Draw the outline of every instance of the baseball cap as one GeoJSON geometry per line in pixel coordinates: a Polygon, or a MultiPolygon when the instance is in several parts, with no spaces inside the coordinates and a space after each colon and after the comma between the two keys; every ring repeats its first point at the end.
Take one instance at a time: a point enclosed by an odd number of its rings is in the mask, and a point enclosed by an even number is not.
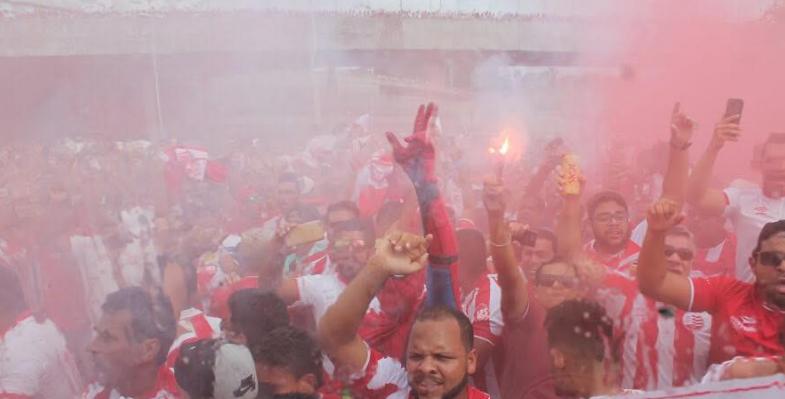
{"type": "Polygon", "coordinates": [[[257,396],[258,384],[254,362],[250,351],[244,346],[230,343],[221,339],[210,339],[187,343],[181,348],[179,357],[174,367],[175,378],[179,386],[192,398],[209,399],[251,399],[257,396]]]}

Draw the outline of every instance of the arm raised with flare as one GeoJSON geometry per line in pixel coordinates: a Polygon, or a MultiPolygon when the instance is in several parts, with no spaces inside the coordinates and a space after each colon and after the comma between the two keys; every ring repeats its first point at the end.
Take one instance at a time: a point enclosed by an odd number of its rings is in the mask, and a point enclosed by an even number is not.
{"type": "Polygon", "coordinates": [[[460,297],[457,281],[457,240],[443,199],[437,185],[435,150],[429,135],[429,128],[437,116],[438,110],[436,104],[430,103],[426,106],[420,105],[415,121],[413,133],[405,138],[406,146],[403,145],[393,133],[387,132],[387,138],[393,149],[393,154],[396,161],[408,175],[415,189],[422,219],[424,233],[434,237],[429,249],[427,276],[427,306],[442,304],[458,309],[460,297]]]}

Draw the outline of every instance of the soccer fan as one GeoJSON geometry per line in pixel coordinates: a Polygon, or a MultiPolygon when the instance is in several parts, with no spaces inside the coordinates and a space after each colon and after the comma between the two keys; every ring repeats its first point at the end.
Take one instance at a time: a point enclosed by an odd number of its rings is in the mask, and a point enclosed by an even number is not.
{"type": "Polygon", "coordinates": [[[618,346],[614,341],[613,324],[599,304],[586,300],[568,300],[550,309],[545,322],[556,390],[560,396],[585,398],[614,396],[641,392],[621,389],[616,374],[619,359],[618,346]]]}
{"type": "Polygon", "coordinates": [[[170,372],[164,365],[168,350],[175,338],[176,326],[172,309],[168,300],[159,293],[152,294],[139,287],[130,287],[121,289],[108,295],[102,307],[102,316],[95,328],[96,332],[95,337],[88,348],[94,359],[96,369],[99,375],[99,382],[91,385],[85,395],[86,399],[108,399],[120,396],[141,399],[147,398],[151,399],[176,398],[178,391],[170,372]]]}
{"type": "Polygon", "coordinates": [[[273,330],[258,343],[251,347],[256,365],[256,370],[260,386],[260,397],[273,399],[290,398],[295,394],[304,399],[338,399],[335,394],[320,392],[324,380],[322,365],[322,353],[315,341],[306,331],[293,327],[286,326],[273,330]]]}
{"type": "Polygon", "coordinates": [[[500,393],[503,398],[524,398],[528,397],[557,398],[550,367],[546,332],[543,328],[547,311],[563,301],[580,297],[584,294],[577,268],[574,264],[556,259],[542,265],[534,273],[533,285],[528,283],[515,258],[509,226],[503,221],[506,208],[501,184],[494,177],[485,181],[484,202],[488,214],[491,253],[498,276],[497,280],[501,290],[501,308],[504,325],[502,343],[505,353],[501,369],[497,371],[500,393]],[[525,363],[519,359],[531,359],[525,363]]]}
{"type": "Polygon", "coordinates": [[[486,241],[482,233],[475,229],[458,229],[456,233],[458,244],[458,271],[460,288],[463,296],[461,306],[463,311],[472,322],[474,333],[474,347],[477,351],[478,360],[477,367],[478,371],[473,377],[474,384],[487,392],[498,392],[496,385],[496,371],[492,360],[495,350],[500,342],[504,324],[502,319],[501,306],[501,290],[496,280],[496,276],[488,273],[487,260],[486,241]],[[488,388],[493,385],[493,389],[488,388]]]}
{"type": "Polygon", "coordinates": [[[703,278],[693,278],[670,271],[662,254],[666,249],[666,233],[681,220],[680,209],[677,203],[668,199],[661,199],[649,209],[649,225],[638,271],[638,279],[641,292],[656,300],[676,306],[687,311],[707,312],[713,316],[710,364],[723,362],[737,356],[751,356],[782,355],[785,349],[777,337],[785,317],[785,220],[766,224],[761,231],[756,245],[749,259],[749,264],[756,278],[755,283],[748,283],[726,276],[703,278]]]}
{"type": "Polygon", "coordinates": [[[416,272],[422,269],[428,256],[425,248],[428,242],[425,238],[402,234],[395,236],[388,236],[364,269],[349,285],[332,307],[328,309],[320,324],[319,335],[325,351],[337,367],[336,375],[343,377],[350,383],[354,394],[360,397],[376,397],[403,396],[423,398],[488,398],[486,394],[468,385],[469,376],[476,370],[476,352],[473,348],[473,333],[470,320],[462,313],[443,305],[427,308],[418,315],[410,332],[404,365],[394,359],[382,355],[368,346],[357,333],[364,314],[375,293],[387,279],[416,272]]]}
{"type": "MultiPolygon", "coordinates": [[[[605,307],[617,327],[617,337],[622,343],[622,387],[653,390],[690,385],[698,382],[706,370],[711,336],[712,318],[705,312],[686,312],[642,295],[634,278],[622,273],[612,271],[599,267],[601,271],[596,277],[604,275],[595,296],[605,307]]],[[[688,171],[688,154],[680,143],[687,141],[692,134],[692,121],[681,112],[677,112],[672,116],[671,143],[668,163],[663,182],[663,195],[683,200],[688,171]]],[[[691,232],[679,225],[664,232],[665,245],[662,253],[647,252],[645,256],[657,256],[656,261],[666,264],[669,272],[685,277],[691,276],[696,260],[696,242],[691,232]]],[[[642,258],[643,262],[651,262],[652,258],[642,258]]]]}
{"type": "Polygon", "coordinates": [[[185,399],[256,399],[259,385],[256,376],[255,364],[248,348],[244,346],[230,343],[219,339],[207,339],[188,343],[184,345],[174,367],[174,374],[181,393],[185,399]]]}
{"type": "Polygon", "coordinates": [[[727,143],[739,141],[743,134],[740,124],[740,115],[729,115],[720,120],[715,126],[714,133],[702,157],[694,168],[690,181],[687,200],[709,215],[726,215],[731,222],[738,238],[738,248],[735,261],[735,277],[742,281],[753,282],[754,272],[747,265],[747,259],[752,251],[756,236],[766,223],[774,222],[785,218],[785,151],[785,134],[771,134],[761,146],[756,149],[755,158],[762,176],[762,185],[744,188],[738,187],[729,187],[721,191],[709,187],[713,167],[717,160],[721,151],[727,143]]]}
{"type": "Polygon", "coordinates": [[[289,315],[285,304],[282,299],[272,292],[266,292],[260,289],[243,289],[233,293],[229,300],[230,315],[223,323],[224,334],[231,342],[245,345],[250,347],[261,340],[272,330],[289,324],[289,315]]]}
{"type": "Polygon", "coordinates": [[[0,355],[0,398],[18,399],[33,398],[41,398],[64,399],[77,397],[81,388],[79,375],[71,355],[67,348],[65,338],[50,319],[37,320],[26,303],[20,282],[15,273],[5,266],[0,265],[0,355]]]}

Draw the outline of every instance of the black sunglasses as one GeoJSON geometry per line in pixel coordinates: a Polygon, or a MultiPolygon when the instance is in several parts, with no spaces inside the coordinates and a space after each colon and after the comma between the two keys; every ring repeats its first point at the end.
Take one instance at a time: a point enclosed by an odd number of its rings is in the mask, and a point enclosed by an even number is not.
{"type": "Polygon", "coordinates": [[[694,254],[691,250],[683,248],[677,248],[666,246],[664,252],[665,258],[669,257],[675,253],[683,261],[688,261],[693,260],[694,254]]]}
{"type": "Polygon", "coordinates": [[[538,286],[549,287],[553,287],[557,281],[560,285],[568,289],[574,288],[578,286],[578,279],[573,277],[564,276],[548,275],[542,275],[538,277],[536,282],[538,286]]]}
{"type": "Polygon", "coordinates": [[[760,264],[767,266],[774,267],[779,267],[785,259],[785,254],[780,252],[772,251],[767,251],[758,253],[758,257],[760,264]]]}

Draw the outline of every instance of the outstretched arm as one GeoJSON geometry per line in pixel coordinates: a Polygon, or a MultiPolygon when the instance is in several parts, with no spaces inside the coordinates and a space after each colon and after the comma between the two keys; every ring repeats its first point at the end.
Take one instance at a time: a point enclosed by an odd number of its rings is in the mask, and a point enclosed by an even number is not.
{"type": "Polygon", "coordinates": [[[681,222],[683,218],[680,207],[676,202],[666,198],[662,198],[653,204],[648,211],[647,221],[648,229],[640,253],[637,271],[637,277],[640,290],[643,294],[655,300],[673,305],[688,311],[692,304],[692,287],[689,277],[674,273],[667,270],[667,261],[664,254],[665,248],[665,237],[669,229],[681,222]]]}
{"type": "Polygon", "coordinates": [[[432,122],[437,115],[438,109],[432,102],[426,106],[421,105],[418,111],[412,135],[405,138],[406,146],[402,145],[394,134],[388,132],[387,137],[393,149],[394,157],[410,178],[415,188],[425,234],[434,236],[429,251],[429,264],[426,281],[427,287],[427,305],[444,304],[457,309],[460,297],[457,281],[457,240],[443,199],[437,185],[437,178],[435,174],[435,150],[429,136],[429,129],[432,122]]]}
{"type": "Polygon", "coordinates": [[[498,275],[498,282],[502,292],[501,308],[504,319],[511,320],[518,318],[524,315],[528,306],[528,295],[526,281],[517,263],[511,244],[511,232],[504,220],[504,215],[506,208],[503,196],[503,186],[494,178],[489,178],[485,180],[484,191],[484,200],[489,222],[491,255],[498,275]]]}
{"type": "Polygon", "coordinates": [[[387,279],[395,275],[407,275],[421,270],[427,257],[427,247],[430,239],[403,233],[393,233],[377,242],[377,251],[364,269],[355,277],[325,314],[319,322],[318,335],[322,349],[340,369],[352,373],[362,370],[368,357],[368,347],[357,333],[371,301],[387,279]]]}
{"type": "Polygon", "coordinates": [[[720,151],[726,142],[730,141],[734,142],[738,140],[741,134],[741,130],[738,123],[740,116],[736,115],[723,118],[715,127],[714,135],[711,140],[708,147],[695,167],[689,180],[688,186],[687,198],[690,203],[698,207],[711,214],[719,215],[723,213],[727,205],[726,199],[723,193],[719,190],[709,188],[709,184],[712,174],[712,170],[720,151]]]}
{"type": "Polygon", "coordinates": [[[689,148],[691,141],[694,128],[694,121],[681,112],[679,103],[677,103],[672,114],[669,159],[663,182],[662,196],[670,199],[682,205],[685,200],[689,170],[689,148]]]}

